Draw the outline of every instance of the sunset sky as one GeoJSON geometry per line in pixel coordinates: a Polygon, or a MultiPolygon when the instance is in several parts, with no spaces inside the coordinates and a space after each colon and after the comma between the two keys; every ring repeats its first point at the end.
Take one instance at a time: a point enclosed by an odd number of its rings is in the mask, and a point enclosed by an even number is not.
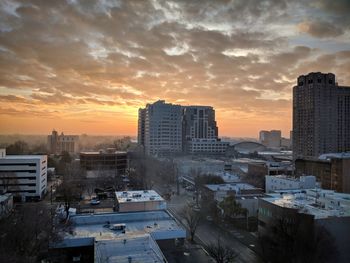
{"type": "Polygon", "coordinates": [[[184,105],[209,105],[215,107],[220,136],[244,136],[257,137],[260,129],[281,129],[288,138],[291,127],[291,92],[298,76],[313,71],[334,72],[340,85],[350,85],[350,0],[301,0],[297,1],[283,0],[260,1],[250,0],[206,0],[142,1],[72,0],[68,1],[34,0],[12,1],[0,0],[0,133],[49,134],[53,128],[72,134],[137,135],[137,110],[146,104],[160,99],[184,105]]]}

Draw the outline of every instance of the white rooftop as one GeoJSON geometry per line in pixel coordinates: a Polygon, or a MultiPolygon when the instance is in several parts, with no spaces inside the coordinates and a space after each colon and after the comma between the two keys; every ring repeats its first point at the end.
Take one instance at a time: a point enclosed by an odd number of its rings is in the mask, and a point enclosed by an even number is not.
{"type": "Polygon", "coordinates": [[[164,201],[164,200],[156,191],[152,190],[141,190],[139,191],[122,191],[116,192],[116,199],[117,197],[119,203],[130,202],[142,202],[151,201],[149,202],[156,201],[164,201]]]}
{"type": "Polygon", "coordinates": [[[209,189],[213,191],[230,191],[230,190],[238,192],[241,190],[250,190],[257,189],[257,188],[249,184],[243,183],[229,183],[225,184],[206,184],[205,186],[209,189]]]}
{"type": "Polygon", "coordinates": [[[319,158],[321,160],[327,160],[333,158],[350,158],[350,152],[343,152],[341,153],[328,153],[320,155],[319,158]]]}
{"type": "Polygon", "coordinates": [[[240,176],[238,175],[227,172],[218,172],[213,174],[217,175],[215,176],[219,176],[225,181],[223,182],[230,183],[235,183],[240,182],[240,176]]]}
{"type": "Polygon", "coordinates": [[[131,262],[150,263],[163,263],[164,256],[158,246],[152,238],[148,235],[143,235],[143,236],[127,238],[121,238],[113,240],[102,240],[95,243],[95,263],[129,263],[131,258],[131,262]]]}
{"type": "Polygon", "coordinates": [[[271,197],[261,198],[266,201],[282,207],[298,209],[300,213],[310,214],[315,216],[315,219],[318,219],[330,217],[350,217],[350,194],[337,193],[331,190],[315,189],[309,189],[305,190],[283,190],[278,193],[274,194],[268,194],[271,197]]]}
{"type": "Polygon", "coordinates": [[[157,211],[138,212],[118,213],[108,213],[79,215],[73,215],[70,219],[72,225],[69,232],[64,232],[64,240],[56,247],[70,247],[86,245],[92,245],[94,241],[107,240],[113,240],[121,238],[129,238],[144,235],[150,235],[155,240],[179,238],[183,238],[186,237],[186,232],[170,215],[166,210],[159,210],[157,211]],[[116,224],[125,224],[125,233],[111,229],[111,226],[116,224]]]}
{"type": "Polygon", "coordinates": [[[41,159],[47,155],[7,155],[4,157],[0,158],[0,160],[25,160],[32,159],[30,160],[37,159],[41,159]]]}

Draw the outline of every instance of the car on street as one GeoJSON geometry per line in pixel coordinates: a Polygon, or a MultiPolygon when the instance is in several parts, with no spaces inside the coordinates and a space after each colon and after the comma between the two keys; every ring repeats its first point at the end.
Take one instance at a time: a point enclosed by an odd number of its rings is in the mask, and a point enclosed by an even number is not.
{"type": "Polygon", "coordinates": [[[91,205],[96,205],[100,204],[100,201],[97,199],[92,199],[90,202],[91,205]]]}

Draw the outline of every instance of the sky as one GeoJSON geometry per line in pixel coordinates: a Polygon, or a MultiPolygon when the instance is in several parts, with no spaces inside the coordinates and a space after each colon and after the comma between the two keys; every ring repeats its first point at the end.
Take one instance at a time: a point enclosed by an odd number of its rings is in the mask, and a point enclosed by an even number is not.
{"type": "Polygon", "coordinates": [[[17,1],[1,0],[0,5],[0,133],[49,134],[54,129],[70,134],[137,135],[137,109],[160,99],[180,105],[207,105],[215,107],[220,136],[245,137],[257,137],[260,129],[281,129],[284,136],[289,137],[292,113],[292,89],[299,75],[317,71],[335,73],[339,85],[350,85],[350,0],[274,0],[266,1],[244,0],[176,0],[172,1],[71,0],[64,1],[30,0],[17,1]]]}

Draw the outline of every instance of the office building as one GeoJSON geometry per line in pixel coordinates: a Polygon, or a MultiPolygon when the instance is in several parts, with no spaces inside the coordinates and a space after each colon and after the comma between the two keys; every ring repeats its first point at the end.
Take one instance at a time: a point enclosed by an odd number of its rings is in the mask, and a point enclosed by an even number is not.
{"type": "Polygon", "coordinates": [[[30,200],[38,200],[42,198],[46,192],[47,188],[47,155],[6,155],[0,158],[0,188],[3,192],[12,193],[15,200],[19,200],[23,201],[30,200]]]}
{"type": "Polygon", "coordinates": [[[339,258],[336,262],[350,262],[350,235],[344,233],[350,233],[350,195],[337,193],[331,190],[313,189],[299,190],[287,190],[274,194],[269,194],[269,196],[259,199],[258,204],[259,210],[258,214],[259,234],[261,236],[267,235],[277,242],[281,236],[276,236],[277,230],[282,226],[284,233],[295,234],[297,230],[307,238],[313,236],[314,230],[324,227],[331,236],[331,242],[336,246],[339,258]]]}
{"type": "Polygon", "coordinates": [[[341,193],[350,193],[350,154],[342,153],[337,153],[333,154],[326,154],[322,155],[318,158],[304,158],[295,160],[295,176],[309,175],[313,175],[320,184],[323,189],[327,189],[334,190],[341,193]]]}
{"type": "Polygon", "coordinates": [[[302,189],[312,189],[316,188],[316,180],[315,176],[302,176],[298,178],[284,175],[268,176],[269,175],[265,176],[265,191],[266,193],[275,192],[281,190],[302,189]]]}
{"type": "Polygon", "coordinates": [[[137,212],[144,211],[161,210],[165,210],[167,207],[166,201],[156,192],[153,190],[142,190],[140,191],[128,191],[116,192],[116,211],[121,212],[137,212]]]}
{"type": "Polygon", "coordinates": [[[215,118],[215,111],[212,107],[208,106],[183,106],[183,120],[182,124],[183,128],[183,149],[185,153],[194,154],[224,154],[229,146],[229,142],[222,142],[218,137],[218,129],[217,124],[215,118]]]}
{"type": "Polygon", "coordinates": [[[209,106],[184,106],[169,104],[161,100],[151,104],[147,104],[145,109],[139,109],[138,116],[138,144],[144,146],[145,153],[153,155],[162,155],[178,153],[201,154],[224,154],[229,145],[229,142],[222,142],[218,137],[218,128],[215,119],[215,112],[213,108],[209,106]]]}
{"type": "Polygon", "coordinates": [[[215,119],[215,111],[212,107],[208,106],[184,106],[183,109],[183,124],[184,136],[183,136],[185,140],[198,139],[218,139],[218,128],[215,119]]]}
{"type": "Polygon", "coordinates": [[[259,142],[269,148],[280,148],[281,146],[281,139],[282,139],[280,130],[276,130],[266,131],[264,130],[259,132],[259,142]]]}
{"type": "Polygon", "coordinates": [[[78,144],[79,140],[79,136],[75,135],[64,135],[63,132],[59,135],[57,131],[53,130],[51,135],[48,135],[48,149],[49,153],[56,154],[60,154],[65,151],[66,152],[73,154],[74,153],[78,153],[79,149],[79,145],[78,144]]]}
{"type": "Polygon", "coordinates": [[[120,174],[124,175],[128,166],[128,156],[126,152],[121,151],[117,151],[113,148],[111,149],[101,150],[97,152],[80,152],[80,164],[81,168],[88,170],[111,170],[116,171],[120,174]]]}
{"type": "Polygon", "coordinates": [[[146,109],[139,109],[138,114],[138,135],[137,140],[138,138],[138,144],[144,146],[145,144],[145,119],[146,109]]]}
{"type": "Polygon", "coordinates": [[[160,100],[152,104],[147,104],[145,109],[138,110],[141,112],[141,120],[139,120],[142,126],[143,110],[144,112],[144,139],[141,132],[140,134],[139,143],[144,142],[144,149],[146,154],[159,156],[164,155],[178,153],[182,153],[182,110],[181,106],[168,103],[162,100],[160,100]]]}
{"type": "Polygon", "coordinates": [[[350,87],[339,86],[333,73],[323,74],[317,71],[316,73],[311,73],[305,76],[303,75],[298,77],[297,84],[293,89],[293,151],[294,159],[305,157],[317,157],[324,153],[333,153],[350,151],[350,87]]]}

